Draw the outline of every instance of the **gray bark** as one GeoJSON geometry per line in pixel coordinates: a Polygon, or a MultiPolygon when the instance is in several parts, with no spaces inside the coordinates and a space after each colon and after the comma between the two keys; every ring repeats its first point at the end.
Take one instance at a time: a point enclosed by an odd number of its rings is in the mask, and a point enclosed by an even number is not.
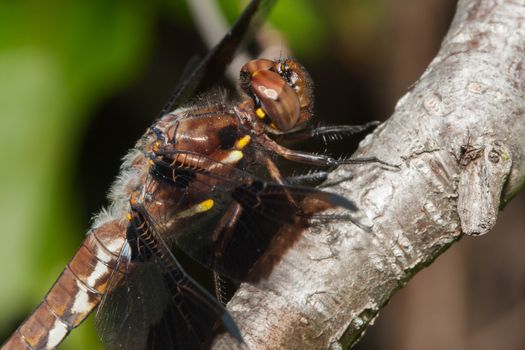
{"type": "MultiPolygon", "coordinates": [[[[361,211],[359,221],[372,223],[369,233],[349,222],[332,222],[326,225],[313,225],[288,251],[266,280],[255,286],[243,284],[228,305],[244,336],[249,349],[346,349],[357,341],[395,291],[407,283],[416,272],[428,265],[464,233],[475,235],[487,233],[494,226],[498,210],[520,190],[525,180],[525,101],[523,97],[525,82],[524,60],[525,54],[525,0],[460,0],[454,20],[438,54],[408,93],[400,99],[391,118],[361,142],[356,158],[374,156],[401,167],[397,170],[372,164],[341,167],[331,174],[330,182],[352,177],[351,181],[344,181],[329,189],[356,201],[361,211]]],[[[215,348],[236,348],[234,342],[225,337],[218,340],[215,348]]]]}

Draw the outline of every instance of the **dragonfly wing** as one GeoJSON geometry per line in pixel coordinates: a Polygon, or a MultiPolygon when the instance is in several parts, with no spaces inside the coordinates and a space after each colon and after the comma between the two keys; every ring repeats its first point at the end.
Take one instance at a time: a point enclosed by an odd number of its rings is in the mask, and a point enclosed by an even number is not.
{"type": "MultiPolygon", "coordinates": [[[[276,246],[282,241],[281,249],[285,251],[296,239],[287,235],[297,235],[317,214],[306,205],[312,201],[318,203],[318,207],[342,207],[352,211],[358,210],[353,202],[338,195],[311,187],[294,186],[276,183],[259,178],[242,169],[215,161],[205,156],[193,153],[192,158],[195,163],[206,164],[209,170],[156,160],[152,172],[152,181],[162,181],[163,188],[169,187],[171,192],[167,197],[173,199],[160,222],[167,223],[174,221],[175,225],[158,225],[157,229],[162,237],[172,237],[175,245],[194,259],[211,269],[237,281],[257,280],[257,277],[249,276],[255,265],[271,246],[276,246]],[[194,209],[204,203],[213,202],[206,210],[194,209]],[[194,206],[188,210],[186,204],[191,196],[189,202],[194,206]]],[[[177,151],[178,156],[185,152],[177,151]]],[[[276,261],[275,257],[267,261],[276,261]]]]}
{"type": "Polygon", "coordinates": [[[106,349],[146,349],[146,343],[149,333],[150,326],[160,321],[163,312],[169,304],[169,292],[164,285],[164,280],[157,266],[151,263],[136,263],[127,272],[123,282],[106,295],[96,314],[96,323],[97,331],[106,349]]]}
{"type": "Polygon", "coordinates": [[[185,78],[181,81],[170,99],[163,109],[161,115],[171,112],[174,108],[182,103],[197,92],[201,92],[213,87],[223,75],[226,68],[233,58],[236,51],[260,26],[274,4],[276,0],[252,0],[246,7],[241,15],[230,30],[216,46],[208,53],[191,74],[187,74],[185,78]]]}
{"type": "Polygon", "coordinates": [[[146,349],[204,349],[216,334],[227,330],[240,340],[240,334],[234,322],[226,311],[209,293],[204,290],[185,273],[172,255],[168,254],[161,258],[149,241],[139,238],[142,249],[141,256],[135,256],[126,270],[125,277],[107,294],[96,315],[96,326],[105,348],[137,350],[146,349]],[[168,265],[165,259],[173,259],[168,265]]]}

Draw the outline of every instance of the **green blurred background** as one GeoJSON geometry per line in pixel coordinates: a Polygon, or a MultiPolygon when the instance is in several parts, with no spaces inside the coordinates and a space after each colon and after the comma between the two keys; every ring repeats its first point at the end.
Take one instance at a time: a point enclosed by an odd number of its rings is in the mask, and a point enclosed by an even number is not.
{"type": "MultiPolygon", "coordinates": [[[[89,225],[91,216],[106,203],[105,194],[118,171],[120,159],[158,114],[186,64],[194,54],[204,54],[206,49],[183,0],[133,1],[26,1],[0,1],[0,341],[4,340],[40,301],[78,247],[89,225]]],[[[295,56],[309,69],[316,84],[316,110],[318,118],[334,123],[357,123],[388,118],[397,100],[419,76],[437,51],[454,12],[456,0],[280,0],[272,13],[270,23],[279,30],[295,56]]],[[[525,260],[522,253],[525,242],[524,196],[520,195],[509,206],[498,223],[499,231],[482,238],[462,240],[395,297],[357,348],[362,349],[522,349],[525,339],[522,329],[525,322],[525,260]]],[[[67,339],[61,349],[101,349],[90,319],[67,339]]],[[[226,17],[232,22],[244,4],[238,0],[219,1],[226,17]]]]}

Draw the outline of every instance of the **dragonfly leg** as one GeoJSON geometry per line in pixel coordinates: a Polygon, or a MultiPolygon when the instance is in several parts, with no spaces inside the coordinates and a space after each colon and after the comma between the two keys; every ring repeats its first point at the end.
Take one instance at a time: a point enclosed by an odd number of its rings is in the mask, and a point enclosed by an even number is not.
{"type": "Polygon", "coordinates": [[[359,125],[331,125],[312,127],[296,131],[285,135],[286,140],[292,141],[296,141],[307,140],[316,137],[325,137],[337,139],[343,138],[346,135],[351,135],[359,133],[367,130],[380,124],[380,121],[373,121],[365,124],[359,125]]]}
{"type": "Polygon", "coordinates": [[[325,154],[318,154],[289,149],[280,145],[265,135],[260,136],[261,141],[266,148],[288,160],[299,163],[317,166],[329,166],[327,167],[337,166],[345,164],[353,164],[376,163],[392,167],[398,168],[398,166],[390,164],[381,160],[376,157],[368,157],[345,159],[337,159],[325,154]]]}
{"type": "Polygon", "coordinates": [[[327,171],[318,170],[314,171],[311,171],[307,173],[296,175],[286,177],[284,180],[287,185],[307,185],[311,183],[317,183],[325,181],[327,178],[329,173],[327,171]]]}
{"type": "Polygon", "coordinates": [[[299,207],[294,199],[290,193],[286,188],[286,181],[285,181],[275,163],[268,157],[264,156],[265,157],[261,157],[264,162],[269,173],[271,177],[277,184],[282,185],[287,198],[291,204],[297,208],[299,208],[299,207]]]}

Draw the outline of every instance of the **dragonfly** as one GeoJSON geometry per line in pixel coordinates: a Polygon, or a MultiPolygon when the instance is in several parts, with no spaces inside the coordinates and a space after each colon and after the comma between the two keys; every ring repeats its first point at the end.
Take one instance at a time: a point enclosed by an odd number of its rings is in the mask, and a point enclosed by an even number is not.
{"type": "MultiPolygon", "coordinates": [[[[312,127],[310,122],[313,115],[313,84],[306,70],[292,58],[260,59],[248,61],[241,69],[239,85],[244,95],[237,101],[231,101],[220,94],[211,94],[195,103],[166,112],[150,127],[126,156],[109,196],[110,205],[98,214],[84,241],[41,303],[8,339],[1,349],[53,349],[97,307],[96,323],[103,345],[109,349],[204,349],[210,346],[216,334],[225,332],[242,344],[242,336],[235,322],[223,305],[221,286],[222,277],[255,283],[266,276],[284,249],[274,249],[276,245],[286,245],[288,228],[303,228],[315,219],[332,218],[318,213],[329,207],[341,207],[352,213],[358,210],[354,201],[307,184],[327,173],[320,171],[297,177],[283,177],[276,160],[281,158],[291,162],[326,168],[348,163],[381,162],[375,158],[357,159],[336,159],[328,155],[290,149],[277,142],[277,138],[309,139],[325,135],[354,133],[370,126],[344,126],[312,127]],[[205,290],[183,268],[176,257],[179,250],[215,272],[216,296],[205,290]]],[[[360,224],[349,214],[346,218],[360,224]]]]}

